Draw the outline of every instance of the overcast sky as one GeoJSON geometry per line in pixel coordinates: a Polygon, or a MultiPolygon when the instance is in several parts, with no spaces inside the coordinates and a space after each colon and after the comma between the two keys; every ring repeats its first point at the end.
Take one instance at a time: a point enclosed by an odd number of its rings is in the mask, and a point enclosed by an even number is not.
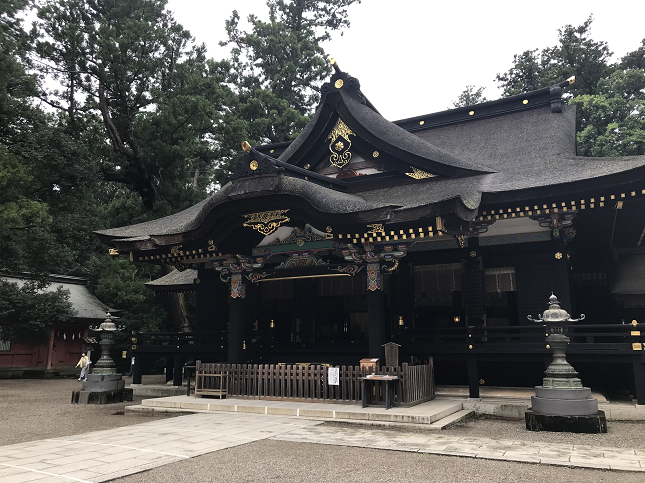
{"type": "MultiPolygon", "coordinates": [[[[387,120],[395,120],[440,111],[449,108],[467,84],[486,87],[485,95],[490,101],[502,96],[494,81],[495,75],[509,69],[514,55],[526,50],[556,45],[557,29],[567,24],[580,25],[592,13],[594,17],[591,33],[594,39],[607,41],[616,59],[638,48],[645,35],[645,0],[573,0],[558,2],[529,2],[502,0],[458,0],[450,2],[438,2],[430,0],[363,0],[361,4],[350,7],[349,15],[352,26],[342,36],[335,34],[333,40],[322,45],[329,55],[336,58],[342,70],[358,78],[363,92],[387,120]]],[[[218,46],[218,42],[226,38],[224,22],[236,8],[243,20],[250,13],[266,18],[266,0],[169,0],[168,8],[175,13],[176,19],[196,37],[197,41],[207,44],[210,56],[216,59],[227,57],[227,49],[218,46]]]]}

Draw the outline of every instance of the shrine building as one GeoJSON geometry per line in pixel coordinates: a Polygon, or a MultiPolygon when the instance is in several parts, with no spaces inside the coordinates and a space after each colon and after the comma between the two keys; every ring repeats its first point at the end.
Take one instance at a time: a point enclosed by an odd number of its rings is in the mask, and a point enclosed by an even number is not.
{"type": "Polygon", "coordinates": [[[526,319],[544,312],[552,292],[571,315],[586,314],[585,324],[571,327],[568,357],[585,384],[597,390],[626,391],[645,405],[645,371],[642,330],[645,312],[645,156],[603,158],[576,156],[576,107],[566,105],[562,96],[573,79],[525,94],[393,122],[386,120],[363,94],[359,81],[335,66],[335,73],[321,89],[321,100],[311,120],[294,141],[253,147],[243,142],[245,155],[226,185],[192,208],[154,221],[97,232],[100,240],[130,261],[173,265],[178,270],[147,285],[157,292],[196,292],[197,310],[192,343],[167,346],[162,350],[133,339],[133,355],[175,357],[175,362],[196,359],[209,362],[357,364],[362,357],[383,358],[383,344],[392,340],[400,345],[401,360],[411,364],[433,358],[437,384],[469,384],[471,396],[477,396],[479,386],[539,385],[552,354],[544,342],[545,328],[526,319]]]}

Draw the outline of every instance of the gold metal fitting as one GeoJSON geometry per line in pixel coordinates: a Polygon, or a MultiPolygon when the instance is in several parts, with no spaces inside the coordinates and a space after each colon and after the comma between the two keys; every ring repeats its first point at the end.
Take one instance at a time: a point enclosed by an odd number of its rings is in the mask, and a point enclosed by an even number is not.
{"type": "Polygon", "coordinates": [[[575,83],[576,78],[575,76],[571,76],[571,77],[567,79],[567,81],[569,84],[570,85],[575,83]]]}
{"type": "Polygon", "coordinates": [[[251,151],[251,147],[249,143],[247,141],[243,141],[241,144],[243,150],[248,153],[251,151]]]}
{"type": "Polygon", "coordinates": [[[332,65],[336,65],[337,63],[335,59],[336,58],[331,57],[333,58],[330,58],[330,64],[332,65]]]}

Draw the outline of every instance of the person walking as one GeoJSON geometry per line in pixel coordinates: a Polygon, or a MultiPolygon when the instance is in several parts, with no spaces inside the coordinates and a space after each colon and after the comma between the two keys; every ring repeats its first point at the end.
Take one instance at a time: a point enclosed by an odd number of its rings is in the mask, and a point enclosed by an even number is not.
{"type": "Polygon", "coordinates": [[[78,379],[80,381],[86,382],[86,374],[88,367],[90,363],[89,359],[85,352],[83,352],[81,357],[79,361],[75,367],[81,367],[81,371],[80,376],[78,379]]]}

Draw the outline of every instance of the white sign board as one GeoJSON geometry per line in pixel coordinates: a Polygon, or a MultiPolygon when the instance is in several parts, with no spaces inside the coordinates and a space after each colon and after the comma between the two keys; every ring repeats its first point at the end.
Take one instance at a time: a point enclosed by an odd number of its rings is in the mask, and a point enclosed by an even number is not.
{"type": "Polygon", "coordinates": [[[338,386],[339,384],[339,368],[329,367],[328,370],[328,385],[333,385],[338,386]]]}

